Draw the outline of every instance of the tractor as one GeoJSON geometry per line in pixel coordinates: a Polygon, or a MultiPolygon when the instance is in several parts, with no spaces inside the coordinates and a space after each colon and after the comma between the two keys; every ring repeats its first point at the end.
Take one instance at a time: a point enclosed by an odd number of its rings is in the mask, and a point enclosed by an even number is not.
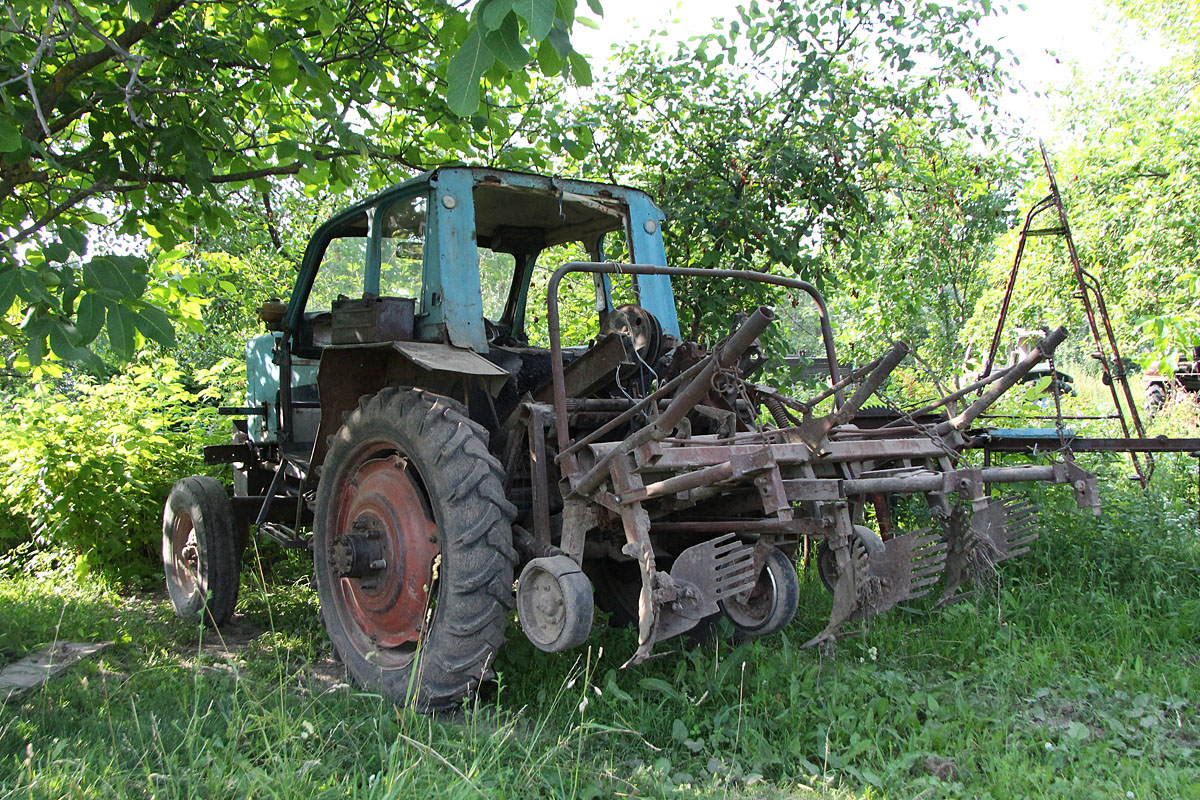
{"type": "Polygon", "coordinates": [[[514,606],[524,635],[540,650],[560,653],[587,640],[596,606],[638,629],[627,667],[645,660],[657,644],[722,615],[745,637],[782,631],[797,611],[800,593],[797,563],[812,544],[818,571],[833,600],[828,624],[806,644],[833,643],[848,623],[864,620],[942,583],[941,604],[961,599],[1001,561],[1026,550],[1037,534],[1032,508],[1018,500],[993,498],[993,485],[1031,481],[1068,484],[1081,507],[1097,508],[1095,479],[1066,456],[1050,463],[976,468],[964,461],[975,419],[1050,354],[1066,334],[1058,328],[1011,365],[917,410],[858,416],[909,350],[902,342],[843,375],[823,297],[800,279],[753,271],[667,267],[661,212],[648,195],[633,188],[483,168],[445,167],[401,183],[332,217],[312,234],[288,302],[266,302],[259,313],[269,332],[248,342],[246,405],[221,410],[235,418],[232,443],[205,448],[205,463],[233,465],[232,488],[204,475],[182,478],[170,492],[163,518],[163,559],[171,600],[178,615],[220,626],[231,617],[237,600],[241,556],[250,534],[311,553],[322,621],[335,652],[357,685],[426,711],[452,706],[489,678],[514,606]],[[728,336],[709,347],[681,338],[671,279],[685,276],[763,284],[776,296],[811,303],[819,319],[826,381],[803,400],[751,379],[767,357],[760,340],[776,316],[766,305],[736,316],[728,336]],[[934,525],[903,531],[891,508],[901,496],[922,498],[934,525]],[[560,311],[584,306],[584,319],[563,319],[560,311]]]}

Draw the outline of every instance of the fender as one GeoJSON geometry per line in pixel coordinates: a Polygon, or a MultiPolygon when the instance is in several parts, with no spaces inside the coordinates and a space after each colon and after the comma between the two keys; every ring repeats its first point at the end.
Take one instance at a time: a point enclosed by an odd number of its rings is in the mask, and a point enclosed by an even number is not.
{"type": "Polygon", "coordinates": [[[471,390],[482,389],[494,398],[510,377],[510,373],[474,352],[448,344],[400,341],[376,343],[326,346],[322,351],[317,381],[321,406],[321,418],[310,463],[313,468],[322,463],[328,448],[328,440],[341,426],[344,415],[355,409],[361,397],[374,394],[387,386],[416,386],[460,400],[469,406],[471,390]]]}

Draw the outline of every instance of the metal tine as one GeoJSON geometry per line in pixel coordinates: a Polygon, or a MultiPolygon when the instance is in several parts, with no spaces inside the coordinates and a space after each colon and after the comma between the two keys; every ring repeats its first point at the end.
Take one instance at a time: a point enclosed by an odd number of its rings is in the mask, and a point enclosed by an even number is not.
{"type": "Polygon", "coordinates": [[[741,569],[753,562],[753,554],[751,553],[745,556],[736,556],[721,560],[714,566],[718,573],[741,569]]]}
{"type": "Polygon", "coordinates": [[[728,580],[735,579],[743,575],[757,575],[752,567],[752,561],[726,569],[718,571],[715,576],[715,580],[728,580]]]}
{"type": "Polygon", "coordinates": [[[932,544],[925,547],[914,549],[911,553],[911,557],[914,559],[926,557],[935,557],[947,552],[948,546],[944,543],[939,544],[932,544]]]}
{"type": "Polygon", "coordinates": [[[749,571],[753,572],[753,558],[733,560],[715,564],[714,573],[717,578],[726,577],[749,571]]]}
{"type": "Polygon", "coordinates": [[[1032,543],[1040,538],[1040,532],[1034,531],[1035,532],[1024,533],[1021,535],[1012,535],[1007,538],[1007,540],[1010,545],[1017,546],[1032,543]]]}
{"type": "Polygon", "coordinates": [[[1030,547],[1022,547],[1022,548],[1011,550],[1007,553],[1006,558],[1010,558],[1022,555],[1030,551],[1030,547]]]}
{"type": "Polygon", "coordinates": [[[713,551],[716,557],[719,558],[729,553],[736,552],[741,549],[748,549],[753,550],[753,546],[745,545],[735,539],[734,541],[723,544],[713,546],[713,551]]]}
{"type": "Polygon", "coordinates": [[[722,576],[717,576],[715,583],[722,584],[729,584],[752,580],[757,581],[757,574],[752,571],[742,571],[740,572],[727,574],[722,576]]]}

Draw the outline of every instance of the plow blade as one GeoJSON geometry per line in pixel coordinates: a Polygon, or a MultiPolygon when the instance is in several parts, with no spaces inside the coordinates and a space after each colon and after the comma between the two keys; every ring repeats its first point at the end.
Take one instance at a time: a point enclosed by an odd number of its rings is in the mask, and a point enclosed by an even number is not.
{"type": "Polygon", "coordinates": [[[947,561],[947,580],[943,595],[935,607],[943,607],[971,596],[972,591],[959,591],[960,586],[969,581],[977,583],[994,574],[996,565],[1005,560],[1028,552],[1032,542],[1039,538],[1037,508],[1023,497],[1012,496],[1003,499],[990,501],[985,509],[968,519],[969,511],[955,510],[948,526],[949,553],[947,561]]]}
{"type": "Polygon", "coordinates": [[[698,619],[718,611],[717,601],[750,590],[758,580],[758,573],[754,568],[754,546],[742,544],[733,533],[687,548],[676,559],[669,574],[683,592],[678,611],[683,615],[698,619]],[[698,597],[688,598],[688,589],[694,589],[698,597]]]}
{"type": "Polygon", "coordinates": [[[865,619],[888,610],[900,602],[927,594],[945,569],[947,550],[944,536],[923,529],[885,541],[882,551],[870,552],[856,543],[850,549],[853,580],[839,578],[834,590],[834,602],[830,621],[822,632],[802,646],[808,647],[835,640],[842,625],[854,619],[865,619]]]}
{"type": "Polygon", "coordinates": [[[676,558],[669,575],[669,581],[674,587],[675,597],[658,608],[651,634],[626,665],[639,663],[647,656],[653,643],[667,639],[692,629],[703,619],[720,611],[718,601],[750,591],[756,584],[759,572],[754,565],[754,547],[742,543],[733,533],[687,548],[676,558]]]}

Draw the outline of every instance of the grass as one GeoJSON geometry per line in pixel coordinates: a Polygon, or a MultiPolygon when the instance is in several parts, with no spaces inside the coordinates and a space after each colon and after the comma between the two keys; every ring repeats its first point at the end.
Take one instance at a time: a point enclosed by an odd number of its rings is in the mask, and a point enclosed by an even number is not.
{"type": "Polygon", "coordinates": [[[797,646],[822,627],[829,602],[814,574],[804,574],[801,612],[782,636],[735,646],[725,639],[692,649],[677,648],[634,669],[618,669],[635,647],[632,631],[597,627],[585,650],[551,657],[524,642],[515,623],[496,666],[499,681],[461,712],[424,718],[349,687],[328,654],[314,596],[296,562],[278,562],[267,584],[246,574],[241,623],[230,641],[173,619],[163,594],[128,593],[72,572],[46,555],[10,554],[0,565],[0,666],[52,640],[113,640],[114,646],[25,698],[0,705],[0,798],[117,797],[587,798],[592,797],[1200,798],[1200,552],[1194,504],[1193,465],[1188,459],[1160,467],[1150,498],[1121,481],[1106,487],[1106,513],[1097,520],[1077,512],[1061,488],[1038,493],[1047,528],[1032,553],[1001,566],[1001,580],[974,601],[931,614],[923,602],[891,612],[831,650],[805,651],[797,646]]]}

